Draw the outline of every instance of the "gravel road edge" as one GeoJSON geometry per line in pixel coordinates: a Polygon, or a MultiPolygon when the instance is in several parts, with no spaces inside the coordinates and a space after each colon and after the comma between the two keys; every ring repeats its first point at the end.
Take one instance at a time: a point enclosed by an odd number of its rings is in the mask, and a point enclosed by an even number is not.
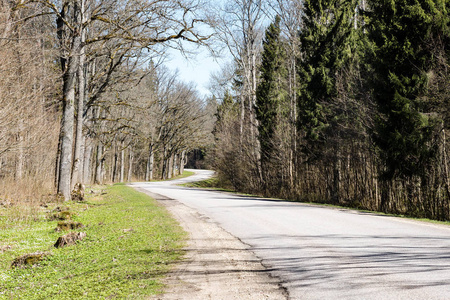
{"type": "Polygon", "coordinates": [[[145,193],[158,201],[161,205],[165,206],[182,227],[189,235],[186,248],[186,257],[177,264],[164,281],[166,288],[165,293],[151,298],[156,300],[191,299],[208,299],[221,300],[240,299],[247,300],[272,299],[276,300],[289,298],[288,292],[282,285],[278,278],[274,278],[248,246],[213,222],[193,209],[177,201],[158,194],[153,193],[137,187],[138,191],[145,193]]]}

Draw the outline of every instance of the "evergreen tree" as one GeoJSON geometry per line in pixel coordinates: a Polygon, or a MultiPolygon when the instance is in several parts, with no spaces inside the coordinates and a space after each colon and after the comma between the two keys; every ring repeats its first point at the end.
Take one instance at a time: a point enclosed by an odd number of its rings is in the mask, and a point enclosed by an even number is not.
{"type": "Polygon", "coordinates": [[[330,127],[332,121],[337,121],[338,115],[329,108],[338,97],[337,81],[341,71],[349,67],[357,47],[357,41],[354,26],[354,14],[357,1],[353,0],[304,0],[303,30],[301,34],[302,59],[299,70],[300,80],[298,123],[299,131],[303,133],[305,142],[304,149],[310,160],[323,155],[323,146],[327,140],[327,134],[334,129],[330,127]]]}
{"type": "Polygon", "coordinates": [[[434,125],[433,119],[424,113],[424,104],[421,100],[427,89],[430,71],[433,65],[433,57],[428,45],[432,36],[442,30],[445,8],[445,0],[370,0],[368,32],[373,45],[370,61],[374,71],[373,82],[374,97],[377,103],[379,112],[375,137],[375,141],[379,148],[385,167],[383,174],[385,179],[400,178],[410,178],[416,175],[423,175],[434,154],[434,150],[430,143],[434,125]]]}
{"type": "Polygon", "coordinates": [[[274,145],[274,138],[279,120],[280,105],[287,96],[286,84],[285,82],[287,74],[285,63],[285,54],[280,35],[281,32],[280,25],[281,18],[277,16],[274,23],[271,24],[266,31],[265,38],[263,42],[263,50],[260,70],[260,82],[256,91],[256,115],[258,122],[259,138],[261,153],[261,160],[263,175],[266,180],[270,167],[270,162],[276,149],[274,145]]]}
{"type": "MultiPolygon", "coordinates": [[[[220,131],[222,126],[226,126],[226,123],[229,122],[230,115],[236,108],[235,109],[236,104],[231,94],[227,89],[223,95],[223,99],[219,105],[218,103],[216,115],[215,113],[216,120],[213,131],[213,134],[220,131]]],[[[217,100],[214,96],[214,101],[218,101],[217,100]]]]}

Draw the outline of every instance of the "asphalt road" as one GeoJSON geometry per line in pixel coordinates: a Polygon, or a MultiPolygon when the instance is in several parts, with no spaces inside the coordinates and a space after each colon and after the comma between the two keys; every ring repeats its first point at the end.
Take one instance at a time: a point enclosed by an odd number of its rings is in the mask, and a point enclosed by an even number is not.
{"type": "Polygon", "coordinates": [[[175,181],[148,183],[137,183],[132,185],[179,201],[211,219],[231,234],[250,246],[251,250],[258,256],[271,274],[279,279],[287,290],[291,299],[450,299],[450,226],[439,225],[342,209],[331,208],[274,200],[239,196],[226,193],[187,188],[173,185],[189,181],[201,180],[212,175],[211,171],[199,171],[195,176],[175,181]]]}

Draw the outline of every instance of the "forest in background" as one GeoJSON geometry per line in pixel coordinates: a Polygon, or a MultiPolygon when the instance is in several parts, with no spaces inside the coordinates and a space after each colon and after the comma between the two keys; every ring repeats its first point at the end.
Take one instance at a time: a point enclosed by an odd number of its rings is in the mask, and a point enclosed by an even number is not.
{"type": "Polygon", "coordinates": [[[40,202],[40,195],[57,193],[67,201],[76,183],[97,183],[170,178],[183,170],[187,155],[196,158],[206,155],[207,165],[215,169],[221,182],[240,191],[301,201],[325,203],[441,220],[450,220],[450,153],[447,143],[450,109],[448,89],[449,23],[446,0],[316,0],[224,0],[215,5],[213,1],[191,0],[176,1],[156,0],[30,0],[14,1],[0,0],[0,203],[40,202]],[[184,51],[185,43],[206,47],[218,55],[231,55],[232,60],[211,78],[211,97],[205,100],[199,96],[194,86],[179,81],[177,75],[163,67],[164,54],[169,47],[184,51]]]}
{"type": "Polygon", "coordinates": [[[184,51],[182,41],[202,46],[207,37],[197,32],[197,23],[203,23],[199,14],[201,1],[126,1],[110,0],[98,1],[82,0],[68,1],[37,0],[15,1],[0,0],[0,203],[7,206],[22,202],[30,206],[43,202],[42,195],[69,200],[75,183],[96,184],[137,180],[167,179],[183,172],[187,152],[212,139],[212,134],[204,129],[213,127],[209,123],[217,107],[201,98],[194,85],[179,81],[177,74],[164,67],[165,52],[170,48],[184,51]]]}
{"type": "Polygon", "coordinates": [[[442,220],[450,220],[449,153],[447,142],[449,128],[449,31],[448,0],[405,0],[387,1],[355,0],[253,1],[235,1],[222,32],[235,59],[233,63],[216,76],[215,85],[226,87],[216,96],[223,99],[218,109],[218,118],[214,131],[216,141],[214,157],[219,178],[237,190],[269,196],[309,202],[325,203],[398,214],[442,220]],[[267,12],[271,12],[271,26],[265,25],[267,12]],[[228,75],[228,83],[220,81],[228,75]]]}

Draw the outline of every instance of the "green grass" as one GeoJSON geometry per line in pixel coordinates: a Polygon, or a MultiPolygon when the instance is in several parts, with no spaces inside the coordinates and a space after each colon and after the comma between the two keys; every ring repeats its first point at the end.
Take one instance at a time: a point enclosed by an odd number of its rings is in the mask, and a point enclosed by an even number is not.
{"type": "Polygon", "coordinates": [[[172,178],[167,180],[158,179],[154,179],[150,181],[152,182],[169,181],[179,179],[185,178],[191,176],[195,174],[195,172],[187,171],[183,171],[183,173],[172,178]]]}
{"type": "Polygon", "coordinates": [[[191,176],[195,174],[195,172],[188,171],[184,171],[183,174],[181,174],[171,179],[172,180],[185,178],[191,176]]]}
{"type": "Polygon", "coordinates": [[[231,192],[235,192],[234,190],[222,188],[219,180],[217,177],[213,177],[202,181],[183,183],[185,184],[180,184],[180,186],[188,187],[201,188],[215,189],[216,190],[231,192]]]}
{"type": "MultiPolygon", "coordinates": [[[[245,193],[237,191],[224,184],[216,177],[212,177],[210,178],[205,180],[194,182],[190,182],[182,184],[179,184],[179,186],[196,188],[207,189],[224,192],[229,192],[237,195],[249,197],[261,198],[265,198],[264,196],[260,195],[245,193]]],[[[280,200],[282,199],[278,199],[276,200],[280,200]]]]}
{"type": "Polygon", "coordinates": [[[56,240],[62,234],[54,231],[57,221],[47,221],[43,217],[35,222],[27,223],[18,221],[13,223],[6,217],[0,218],[0,249],[7,245],[13,248],[0,253],[0,299],[134,299],[142,299],[160,292],[163,286],[161,280],[173,263],[181,258],[183,254],[182,248],[186,235],[179,226],[169,215],[166,210],[149,197],[123,185],[117,185],[106,188],[107,195],[93,196],[87,204],[69,203],[70,209],[78,214],[74,220],[83,223],[87,227],[76,231],[83,231],[87,233],[87,237],[76,245],[60,249],[52,248],[56,240]],[[52,253],[40,265],[25,269],[11,269],[10,264],[16,256],[37,251],[48,251],[52,253]]]}

